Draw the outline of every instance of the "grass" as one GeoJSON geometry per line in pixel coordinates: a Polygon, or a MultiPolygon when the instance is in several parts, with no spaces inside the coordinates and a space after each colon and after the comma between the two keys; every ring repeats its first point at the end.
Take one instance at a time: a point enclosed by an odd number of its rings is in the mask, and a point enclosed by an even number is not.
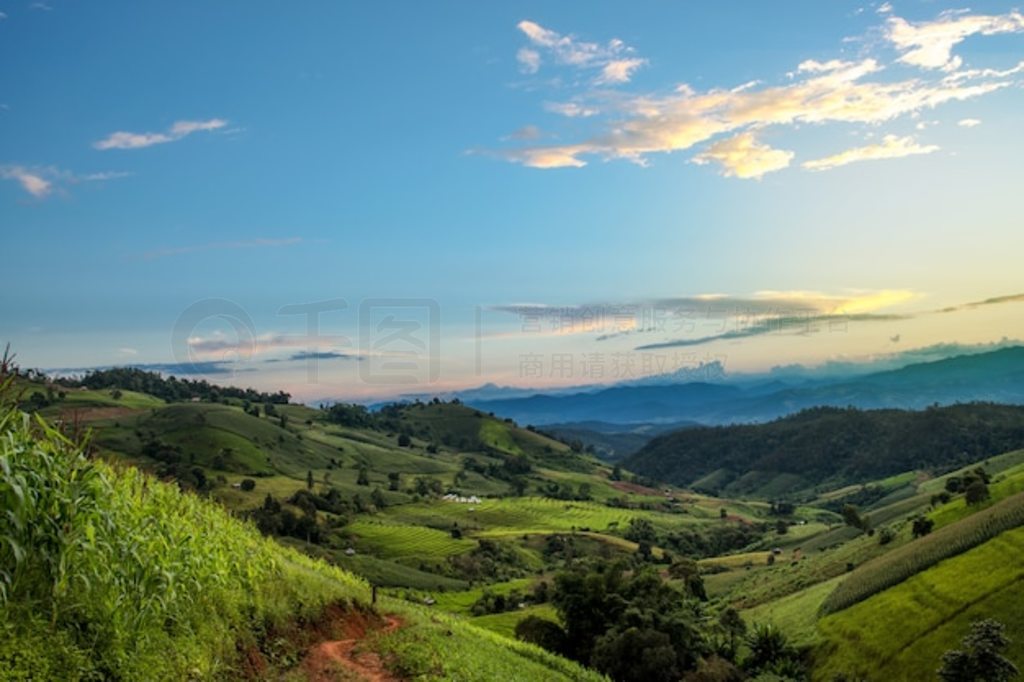
{"type": "Polygon", "coordinates": [[[481,616],[471,619],[472,624],[512,639],[515,639],[515,629],[519,622],[529,616],[535,616],[556,622],[560,621],[554,607],[549,604],[540,604],[506,612],[481,616]]]}
{"type": "Polygon", "coordinates": [[[1005,498],[1024,491],[1024,463],[997,474],[989,486],[990,498],[981,504],[973,506],[967,505],[964,496],[959,496],[928,514],[929,518],[933,520],[936,528],[941,528],[966,517],[975,512],[988,507],[1005,498]]]}
{"type": "Polygon", "coordinates": [[[1004,623],[1013,641],[1006,655],[1019,665],[1024,659],[1024,611],[1020,607],[1024,597],[1024,527],[1003,533],[983,544],[921,572],[905,581],[835,614],[823,618],[818,624],[822,641],[815,651],[815,680],[829,680],[839,673],[873,680],[912,681],[935,679],[943,651],[958,647],[961,638],[967,634],[971,620],[979,618],[994,618],[1004,623]]]}
{"type": "Polygon", "coordinates": [[[1002,532],[1024,524],[1024,494],[1018,494],[946,527],[940,529],[925,537],[895,549],[857,569],[830,594],[823,604],[823,610],[827,613],[832,613],[848,607],[904,580],[944,559],[957,555],[987,541],[1002,532]]]}
{"type": "Polygon", "coordinates": [[[467,682],[490,682],[494,680],[514,680],[546,682],[599,682],[608,680],[604,676],[532,645],[511,639],[501,634],[475,625],[463,619],[423,607],[417,607],[388,599],[384,605],[407,619],[407,626],[374,643],[373,648],[384,655],[397,657],[393,671],[404,679],[467,682]]]}
{"type": "Polygon", "coordinates": [[[398,560],[429,561],[441,560],[472,550],[477,543],[467,538],[458,539],[452,538],[450,533],[432,528],[380,522],[370,518],[359,517],[347,525],[346,530],[356,536],[355,549],[368,552],[382,558],[398,560]]]}
{"type": "MultiPolygon", "coordinates": [[[[0,391],[0,502],[6,512],[0,519],[0,680],[59,679],[229,680],[247,678],[238,656],[254,647],[277,647],[277,640],[262,640],[277,629],[315,620],[327,605],[345,604],[364,609],[370,586],[351,574],[265,538],[214,503],[155,480],[136,469],[85,458],[80,448],[43,422],[9,409],[0,391]]],[[[380,606],[398,615],[404,626],[394,633],[369,638],[359,645],[380,652],[396,674],[423,680],[604,680],[599,675],[529,644],[516,642],[443,613],[382,596],[380,606]]],[[[461,545],[449,537],[439,540],[435,531],[418,537],[392,536],[404,552],[446,552],[461,545]]]]}
{"type": "Polygon", "coordinates": [[[816,625],[821,604],[842,578],[837,577],[819,583],[800,591],[750,609],[743,611],[742,615],[747,623],[769,623],[781,629],[795,646],[804,646],[814,644],[820,639],[816,625]]]}
{"type": "Polygon", "coordinates": [[[69,680],[98,676],[119,679],[178,680],[190,677],[211,678],[229,675],[235,660],[239,634],[304,614],[310,615],[327,603],[351,599],[367,586],[353,576],[275,544],[210,503],[153,480],[133,468],[119,469],[85,459],[80,450],[41,420],[33,421],[17,412],[0,414],[0,498],[7,513],[0,520],[0,601],[3,607],[0,665],[7,679],[40,675],[69,680]]]}

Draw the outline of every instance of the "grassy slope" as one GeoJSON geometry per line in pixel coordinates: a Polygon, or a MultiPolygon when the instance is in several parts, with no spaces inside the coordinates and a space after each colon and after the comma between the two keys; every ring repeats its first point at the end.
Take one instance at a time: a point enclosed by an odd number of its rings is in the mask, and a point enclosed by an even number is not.
{"type": "Polygon", "coordinates": [[[822,619],[818,625],[823,641],[815,653],[819,663],[815,671],[815,679],[828,680],[836,673],[859,674],[871,679],[902,680],[938,679],[934,674],[943,652],[958,645],[974,618],[995,618],[1004,623],[1014,640],[1008,656],[1020,664],[1024,659],[1024,612],[1020,607],[1024,597],[1024,527],[1007,532],[963,554],[944,561],[904,582],[834,615],[822,619]]]}
{"type": "MultiPolygon", "coordinates": [[[[95,673],[129,679],[230,679],[243,675],[235,643],[257,644],[264,627],[299,617],[311,617],[324,605],[341,601],[354,605],[368,597],[368,586],[358,578],[269,541],[210,502],[154,481],[132,469],[119,470],[80,458],[55,432],[32,431],[18,416],[13,432],[10,421],[3,429],[1,495],[25,524],[0,527],[6,547],[21,546],[26,554],[0,556],[15,567],[15,582],[8,585],[0,621],[0,680],[44,678],[72,680],[95,673]],[[13,499],[63,499],[71,500],[63,529],[66,545],[59,550],[70,566],[50,589],[37,539],[54,512],[53,505],[14,507],[13,499]],[[76,587],[70,592],[60,587],[66,581],[76,587]]],[[[399,613],[406,627],[366,645],[387,654],[390,664],[402,673],[428,679],[596,680],[602,678],[532,646],[505,640],[461,621],[433,614],[400,601],[384,599],[386,609],[399,613]]]]}

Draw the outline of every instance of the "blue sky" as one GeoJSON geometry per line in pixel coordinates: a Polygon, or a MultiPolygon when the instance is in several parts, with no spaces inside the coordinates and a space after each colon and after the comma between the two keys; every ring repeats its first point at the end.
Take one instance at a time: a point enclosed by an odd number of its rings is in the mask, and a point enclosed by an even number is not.
{"type": "Polygon", "coordinates": [[[407,384],[364,379],[383,352],[362,346],[360,303],[400,298],[436,302],[415,312],[421,330],[438,325],[437,372],[415,379],[441,389],[494,381],[526,385],[583,383],[616,377],[550,371],[556,356],[631,353],[650,345],[687,349],[685,359],[637,360],[649,372],[718,357],[742,372],[785,363],[868,357],[941,342],[982,343],[1024,335],[1017,298],[940,315],[934,311],[1020,293],[1019,187],[1022,177],[1024,18],[1007,2],[947,5],[935,2],[647,3],[246,3],[4,2],[0,2],[0,216],[5,244],[0,332],[28,366],[51,367],[222,360],[240,375],[233,382],[286,387],[302,397],[381,395],[409,389],[407,384]],[[245,338],[223,316],[199,321],[176,347],[172,341],[184,310],[204,299],[228,300],[247,315],[245,338]],[[283,306],[338,299],[349,305],[319,318],[323,339],[311,338],[304,316],[278,314],[283,306]],[[327,352],[313,371],[296,353],[327,352]],[[667,314],[671,325],[644,322],[667,314]]]}

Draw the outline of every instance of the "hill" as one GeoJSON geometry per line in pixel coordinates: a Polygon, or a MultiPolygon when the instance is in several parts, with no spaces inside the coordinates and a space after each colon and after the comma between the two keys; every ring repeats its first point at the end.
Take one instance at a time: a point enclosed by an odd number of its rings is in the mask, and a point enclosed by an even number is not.
{"type": "Polygon", "coordinates": [[[824,486],[839,487],[914,470],[942,471],[1024,446],[1024,407],[984,404],[971,404],[928,409],[921,411],[815,408],[765,424],[689,428],[655,438],[647,446],[625,460],[622,465],[645,476],[716,493],[769,497],[803,492],[824,486]]]}
{"type": "Polygon", "coordinates": [[[387,598],[371,606],[369,585],[355,576],[266,539],[251,526],[231,517],[219,506],[129,468],[116,468],[86,457],[81,448],[43,420],[30,418],[13,407],[6,381],[0,390],[0,494],[6,512],[0,522],[0,679],[134,679],[157,680],[206,679],[319,679],[321,644],[337,637],[357,637],[359,656],[336,652],[327,663],[356,673],[367,668],[366,657],[373,656],[377,667],[402,675],[446,679],[602,679],[595,674],[533,646],[497,637],[464,622],[387,598]]]}

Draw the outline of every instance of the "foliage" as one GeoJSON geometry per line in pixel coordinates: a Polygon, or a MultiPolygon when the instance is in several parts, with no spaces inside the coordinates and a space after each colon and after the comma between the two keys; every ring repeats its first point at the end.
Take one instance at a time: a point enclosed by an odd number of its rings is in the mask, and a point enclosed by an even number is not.
{"type": "Polygon", "coordinates": [[[686,428],[657,437],[623,462],[624,466],[643,475],[682,485],[691,484],[716,471],[723,473],[712,482],[701,484],[716,493],[750,471],[798,476],[803,482],[844,484],[864,482],[911,470],[957,467],[1024,446],[1024,407],[976,403],[912,411],[819,407],[765,424],[686,428]]]}
{"type": "Polygon", "coordinates": [[[992,618],[972,623],[970,633],[962,640],[962,649],[946,651],[942,659],[943,664],[938,673],[944,682],[1006,682],[1018,676],[1019,672],[1016,666],[1001,654],[1010,643],[1004,633],[1005,626],[992,618]]]}
{"type": "Polygon", "coordinates": [[[51,670],[50,679],[94,677],[117,679],[183,679],[191,676],[214,677],[234,660],[237,634],[351,593],[361,585],[355,579],[272,544],[210,503],[149,478],[135,469],[118,470],[86,458],[81,448],[42,421],[5,408],[0,417],[0,499],[6,512],[0,519],[0,604],[3,608],[2,639],[14,645],[0,648],[0,668],[20,669],[29,661],[39,671],[51,670]],[[45,639],[50,645],[45,650],[32,643],[45,639]]]}

